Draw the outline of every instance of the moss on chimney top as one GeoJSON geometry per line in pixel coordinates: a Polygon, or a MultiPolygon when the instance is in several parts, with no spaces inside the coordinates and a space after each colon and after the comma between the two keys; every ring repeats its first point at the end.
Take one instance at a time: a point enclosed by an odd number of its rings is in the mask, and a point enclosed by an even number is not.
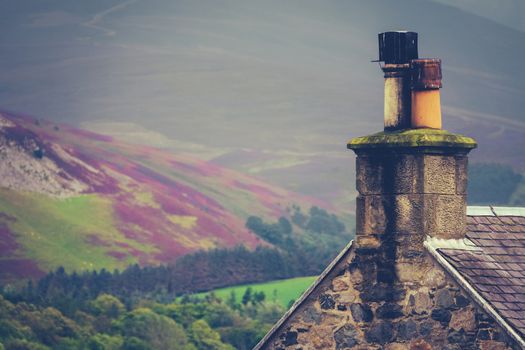
{"type": "Polygon", "coordinates": [[[347,148],[355,150],[377,148],[416,148],[420,147],[425,148],[429,147],[448,148],[458,148],[473,149],[477,147],[476,141],[469,137],[451,133],[445,130],[437,129],[407,129],[395,131],[386,131],[366,136],[358,137],[351,140],[347,143],[347,148]]]}

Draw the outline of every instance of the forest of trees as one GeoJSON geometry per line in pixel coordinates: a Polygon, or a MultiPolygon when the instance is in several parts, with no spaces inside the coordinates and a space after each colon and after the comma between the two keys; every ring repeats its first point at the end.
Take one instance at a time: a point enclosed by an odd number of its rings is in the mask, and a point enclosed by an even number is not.
{"type": "Polygon", "coordinates": [[[335,214],[330,214],[323,209],[313,206],[306,215],[299,207],[293,207],[291,214],[291,222],[285,217],[280,217],[277,223],[265,223],[261,218],[254,216],[249,217],[246,223],[247,227],[261,238],[274,245],[283,255],[293,269],[289,272],[295,275],[311,275],[320,273],[349,241],[352,237],[347,231],[345,226],[335,214]],[[299,232],[294,232],[295,227],[299,232]]]}
{"type": "Polygon", "coordinates": [[[67,309],[63,309],[61,304],[42,304],[10,300],[11,295],[0,296],[0,350],[48,350],[52,349],[111,350],[198,350],[231,350],[235,349],[248,350],[256,344],[285,311],[279,304],[267,300],[263,292],[253,293],[247,291],[239,303],[234,294],[224,302],[217,298],[212,294],[202,299],[187,297],[168,303],[161,303],[146,299],[138,299],[130,305],[126,305],[118,298],[109,294],[101,294],[94,298],[77,298],[75,304],[69,304],[67,309]]]}

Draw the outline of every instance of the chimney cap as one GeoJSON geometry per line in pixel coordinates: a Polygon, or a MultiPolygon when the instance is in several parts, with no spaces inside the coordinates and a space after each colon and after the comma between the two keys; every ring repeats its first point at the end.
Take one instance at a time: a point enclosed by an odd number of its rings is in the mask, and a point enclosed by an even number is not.
{"type": "Polygon", "coordinates": [[[405,64],[410,62],[410,60],[418,58],[418,35],[416,32],[406,31],[389,31],[378,34],[379,48],[379,61],[385,62],[387,64],[405,64]]]}
{"type": "Polygon", "coordinates": [[[358,137],[351,139],[347,144],[347,148],[356,151],[365,151],[376,150],[383,152],[388,149],[392,149],[398,152],[401,150],[407,151],[411,150],[423,153],[427,152],[434,153],[444,153],[457,152],[461,150],[467,152],[477,147],[476,141],[469,137],[458,134],[451,133],[445,130],[437,129],[404,129],[406,130],[386,131],[366,136],[358,137]]]}

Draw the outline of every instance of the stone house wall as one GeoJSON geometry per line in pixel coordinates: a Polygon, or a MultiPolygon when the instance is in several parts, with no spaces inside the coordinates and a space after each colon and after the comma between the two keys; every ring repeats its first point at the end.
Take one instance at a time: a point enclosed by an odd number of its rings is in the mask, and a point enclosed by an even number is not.
{"type": "Polygon", "coordinates": [[[514,349],[512,342],[494,321],[475,305],[455,281],[433,259],[428,253],[424,259],[425,263],[405,271],[400,271],[400,281],[390,281],[387,276],[379,277],[379,283],[372,285],[366,283],[372,275],[382,274],[374,254],[367,255],[362,252],[356,253],[357,248],[351,248],[319,286],[299,306],[262,349],[292,349],[296,350],[331,349],[359,349],[412,350],[445,349],[451,350],[470,349],[497,350],[514,349]],[[408,280],[403,280],[403,274],[411,275],[408,280]]]}

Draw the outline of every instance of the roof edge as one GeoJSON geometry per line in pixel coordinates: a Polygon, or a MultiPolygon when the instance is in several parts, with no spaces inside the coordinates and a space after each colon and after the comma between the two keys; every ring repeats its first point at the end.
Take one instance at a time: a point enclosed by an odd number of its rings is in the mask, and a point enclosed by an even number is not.
{"type": "Polygon", "coordinates": [[[491,206],[485,205],[487,206],[477,205],[471,205],[467,206],[467,216],[495,216],[494,211],[493,211],[491,206]]]}
{"type": "Polygon", "coordinates": [[[483,205],[468,205],[467,208],[467,215],[470,216],[525,216],[525,207],[513,206],[505,206],[483,205]]]}
{"type": "Polygon", "coordinates": [[[260,350],[277,332],[299,307],[313,292],[325,279],[333,270],[338,263],[340,262],[350,249],[353,243],[352,239],[343,249],[337,256],[318,277],[315,281],[301,296],[283,316],[279,320],[257,344],[252,350],[260,350]]]}
{"type": "Polygon", "coordinates": [[[516,206],[510,207],[512,206],[491,206],[491,208],[494,212],[496,216],[525,216],[525,207],[520,207],[516,206]]]}
{"type": "Polygon", "coordinates": [[[499,326],[503,328],[506,333],[510,337],[523,349],[525,349],[525,341],[516,330],[505,321],[500,315],[472,286],[438,251],[427,238],[424,243],[425,248],[429,251],[430,255],[444,268],[469,295],[475,302],[475,303],[491,316],[495,319],[499,326]]]}

